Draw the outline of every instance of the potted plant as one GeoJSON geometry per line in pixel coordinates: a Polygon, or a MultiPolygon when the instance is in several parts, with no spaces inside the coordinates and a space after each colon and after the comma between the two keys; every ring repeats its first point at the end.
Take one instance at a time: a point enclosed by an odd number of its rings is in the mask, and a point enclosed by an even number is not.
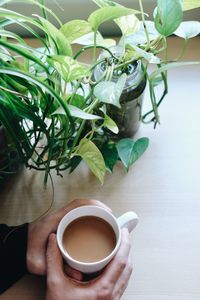
{"type": "MultiPolygon", "coordinates": [[[[159,121],[158,107],[167,93],[167,70],[185,63],[173,62],[168,62],[166,38],[177,30],[180,37],[184,35],[187,39],[199,33],[190,23],[181,25],[183,10],[182,4],[179,0],[167,1],[158,0],[157,7],[154,14],[154,25],[145,21],[146,16],[143,10],[142,1],[139,1],[140,7],[139,11],[125,7],[109,0],[92,0],[100,7],[91,14],[87,20],[73,20],[63,25],[58,17],[44,5],[44,1],[36,2],[32,0],[27,1],[36,4],[42,9],[43,17],[35,15],[28,17],[0,6],[1,19],[0,24],[0,121],[9,139],[9,148],[14,146],[20,159],[27,167],[45,171],[44,183],[54,168],[60,176],[62,170],[69,169],[71,173],[79,164],[82,159],[102,183],[107,169],[112,172],[114,166],[119,159],[127,170],[144,152],[148,145],[148,138],[144,138],[134,141],[130,136],[137,130],[140,119],[147,123],[146,119],[150,114],[154,114],[150,119],[156,125],[159,121]],[[114,40],[104,39],[99,30],[100,25],[109,20],[114,20],[121,29],[122,36],[118,46],[114,40]],[[7,29],[7,25],[13,23],[22,26],[37,38],[43,47],[36,49],[28,45],[24,39],[7,29]],[[145,86],[148,80],[152,110],[141,118],[142,94],[145,86]],[[126,123],[127,117],[121,118],[126,112],[129,117],[131,110],[126,107],[131,105],[136,108],[131,109],[137,120],[134,130],[129,132],[130,122],[126,123]],[[93,51],[91,62],[87,64],[80,62],[81,55],[90,49],[93,51]],[[156,99],[155,87],[159,82],[164,82],[164,90],[160,99],[156,99]],[[155,70],[149,75],[148,68],[149,63],[155,63],[155,70]],[[49,21],[48,14],[58,22],[58,28],[49,21]],[[81,44],[80,49],[74,54],[73,43],[81,44]],[[163,61],[157,55],[162,51],[166,52],[163,61]],[[43,32],[44,38],[38,34],[37,28],[43,32]],[[142,22],[138,20],[137,15],[142,16],[142,22]],[[169,16],[169,9],[173,12],[169,16]],[[99,49],[102,53],[99,57],[99,49]],[[115,115],[119,116],[114,120],[115,115]]],[[[190,9],[193,1],[186,1],[190,9]]]]}

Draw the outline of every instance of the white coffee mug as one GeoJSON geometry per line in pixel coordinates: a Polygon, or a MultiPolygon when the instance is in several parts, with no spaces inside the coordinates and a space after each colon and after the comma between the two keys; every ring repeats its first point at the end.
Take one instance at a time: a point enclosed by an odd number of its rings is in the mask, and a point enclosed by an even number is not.
{"type": "Polygon", "coordinates": [[[57,232],[57,242],[60,250],[67,264],[73,268],[81,272],[86,273],[92,273],[100,271],[102,269],[109,263],[116,253],[120,245],[121,241],[121,231],[120,229],[126,226],[130,233],[134,229],[138,222],[138,218],[136,214],[131,211],[124,214],[117,219],[112,213],[105,209],[101,207],[92,205],[87,206],[81,206],[72,210],[63,217],[59,224],[57,232]],[[76,219],[85,216],[92,216],[101,218],[111,225],[115,233],[116,237],[116,245],[112,252],[108,256],[101,260],[96,262],[81,262],[74,259],[69,255],[63,246],[63,235],[66,228],[70,223],[76,219]]]}

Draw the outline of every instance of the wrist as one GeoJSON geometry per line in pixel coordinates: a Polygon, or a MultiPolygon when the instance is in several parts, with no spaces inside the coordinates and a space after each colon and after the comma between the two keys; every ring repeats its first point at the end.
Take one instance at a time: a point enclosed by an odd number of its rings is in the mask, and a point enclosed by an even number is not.
{"type": "Polygon", "coordinates": [[[43,257],[41,257],[41,253],[37,251],[37,234],[39,234],[39,230],[36,222],[34,222],[29,224],[28,229],[27,248],[26,259],[27,269],[29,273],[37,275],[44,275],[46,272],[45,267],[45,263],[43,257]]]}

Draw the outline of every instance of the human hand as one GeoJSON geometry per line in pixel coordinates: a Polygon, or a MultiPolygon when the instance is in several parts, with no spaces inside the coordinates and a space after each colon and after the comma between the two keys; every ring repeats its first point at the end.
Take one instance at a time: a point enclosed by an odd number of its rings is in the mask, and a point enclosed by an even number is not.
{"type": "MultiPolygon", "coordinates": [[[[71,210],[77,207],[85,205],[95,205],[103,207],[109,210],[111,210],[101,202],[96,200],[80,199],[76,199],[57,211],[49,214],[29,224],[28,233],[27,258],[26,256],[27,264],[27,268],[29,272],[38,275],[46,275],[46,249],[49,236],[52,233],[56,233],[58,225],[63,216],[71,210]]],[[[74,270],[66,266],[65,269],[66,272],[73,277],[81,281],[81,273],[74,270]]]]}
{"type": "Polygon", "coordinates": [[[110,300],[119,300],[127,287],[128,282],[132,272],[132,264],[130,256],[130,239],[128,231],[125,227],[122,231],[122,236],[121,245],[116,255],[113,259],[107,266],[99,277],[88,282],[80,282],[71,278],[64,273],[63,266],[63,262],[62,257],[57,245],[55,234],[50,234],[47,251],[47,285],[46,300],[110,300]]]}

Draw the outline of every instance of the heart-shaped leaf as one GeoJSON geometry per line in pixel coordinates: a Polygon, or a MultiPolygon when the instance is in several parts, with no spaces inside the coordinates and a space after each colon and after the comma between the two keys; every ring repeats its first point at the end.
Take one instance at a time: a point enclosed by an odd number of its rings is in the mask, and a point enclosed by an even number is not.
{"type": "Polygon", "coordinates": [[[196,21],[185,21],[187,22],[182,22],[175,32],[173,33],[176,35],[182,38],[187,39],[192,38],[200,34],[200,22],[196,21]]]}
{"type": "Polygon", "coordinates": [[[80,141],[80,146],[79,144],[78,149],[76,155],[82,156],[81,157],[90,169],[94,174],[100,181],[102,183],[103,183],[106,170],[104,159],[100,151],[95,144],[91,141],[87,139],[84,139],[80,141]]]}
{"type": "MultiPolygon", "coordinates": [[[[139,29],[139,23],[140,23],[137,17],[133,14],[132,15],[124,16],[121,17],[114,20],[114,21],[119,27],[122,32],[123,35],[126,36],[133,33],[138,31],[139,29]]],[[[113,1],[107,0],[92,0],[100,7],[121,7],[121,8],[125,6],[123,6],[113,1]]]]}
{"type": "Polygon", "coordinates": [[[182,5],[180,0],[172,0],[174,1],[168,0],[158,0],[158,4],[154,12],[154,20],[156,29],[164,36],[168,36],[170,35],[177,29],[181,22],[183,17],[182,5]]]}
{"type": "Polygon", "coordinates": [[[94,93],[95,97],[99,99],[99,101],[103,102],[104,103],[111,104],[115,106],[120,108],[121,107],[119,101],[125,85],[127,76],[126,74],[123,74],[116,83],[111,81],[104,81],[97,84],[94,89],[94,93]]]}
{"type": "Polygon", "coordinates": [[[116,19],[120,17],[129,15],[137,13],[139,13],[139,11],[119,6],[113,7],[115,6],[110,7],[104,7],[99,9],[95,11],[89,16],[88,21],[91,25],[94,31],[98,31],[97,30],[101,24],[107,21],[116,19]]]}
{"type": "Polygon", "coordinates": [[[131,139],[127,138],[119,141],[116,146],[118,153],[119,157],[127,170],[128,170],[131,165],[144,153],[147,148],[149,143],[149,139],[147,138],[143,138],[139,139],[135,142],[131,139]]]}
{"type": "Polygon", "coordinates": [[[79,38],[93,31],[90,25],[87,21],[83,20],[72,20],[63,25],[60,30],[68,40],[70,43],[79,38]]]}
{"type": "Polygon", "coordinates": [[[54,43],[54,47],[55,49],[55,45],[59,55],[64,55],[71,56],[72,54],[72,49],[68,40],[60,30],[59,30],[52,24],[47,20],[41,17],[39,17],[40,20],[42,24],[48,33],[51,37],[54,43]]]}
{"type": "Polygon", "coordinates": [[[126,36],[136,33],[139,29],[140,27],[140,23],[138,18],[133,14],[132,15],[124,16],[117,19],[115,21],[121,30],[123,35],[126,36]]]}
{"type": "Polygon", "coordinates": [[[113,172],[113,168],[117,162],[118,160],[118,153],[115,144],[105,144],[101,150],[102,154],[104,158],[105,164],[108,171],[113,172]]]}
{"type": "Polygon", "coordinates": [[[51,65],[50,66],[54,67],[61,76],[65,81],[65,82],[69,82],[82,78],[87,75],[88,75],[89,70],[84,64],[80,63],[72,58],[68,56],[56,55],[52,56],[50,56],[47,58],[47,62],[51,65]]]}
{"type": "MultiPolygon", "coordinates": [[[[140,26],[138,31],[137,32],[126,37],[125,38],[125,44],[128,44],[132,46],[135,45],[133,46],[139,45],[143,45],[147,43],[146,35],[144,29],[143,22],[140,22],[140,26]]],[[[158,31],[156,29],[153,21],[145,21],[146,29],[147,29],[150,41],[154,40],[160,35],[158,31]]]]}

